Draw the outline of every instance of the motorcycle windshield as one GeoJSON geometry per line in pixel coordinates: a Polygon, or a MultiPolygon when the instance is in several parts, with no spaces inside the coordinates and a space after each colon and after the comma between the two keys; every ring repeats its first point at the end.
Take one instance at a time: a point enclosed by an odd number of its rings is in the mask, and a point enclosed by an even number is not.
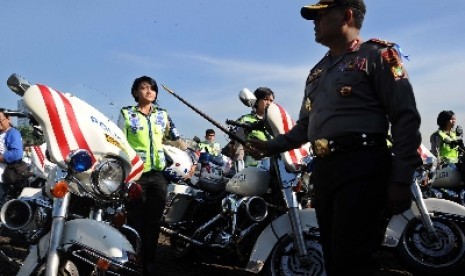
{"type": "Polygon", "coordinates": [[[86,149],[91,155],[93,165],[98,160],[106,156],[114,156],[119,158],[125,165],[127,175],[126,182],[138,179],[142,173],[143,167],[142,161],[128,143],[121,129],[104,115],[95,108],[71,94],[59,92],[45,85],[32,85],[25,93],[23,97],[24,103],[33,116],[41,126],[47,146],[51,160],[62,168],[66,168],[65,159],[70,152],[77,149],[86,149]]]}
{"type": "MultiPolygon", "coordinates": [[[[266,122],[270,128],[273,136],[286,133],[295,125],[295,122],[283,107],[273,102],[267,109],[266,118],[266,122]]],[[[284,161],[287,171],[294,172],[299,170],[302,164],[303,158],[309,155],[310,149],[310,143],[307,143],[296,149],[281,153],[281,156],[284,161]]]]}

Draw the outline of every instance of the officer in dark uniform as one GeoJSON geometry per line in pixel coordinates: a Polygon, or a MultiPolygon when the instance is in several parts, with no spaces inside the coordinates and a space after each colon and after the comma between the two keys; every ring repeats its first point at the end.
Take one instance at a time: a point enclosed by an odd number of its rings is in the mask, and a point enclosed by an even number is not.
{"type": "Polygon", "coordinates": [[[310,72],[306,84],[305,94],[297,123],[289,132],[266,142],[253,141],[250,146],[256,149],[254,156],[266,156],[298,147],[310,140],[315,154],[313,175],[315,194],[314,204],[321,233],[327,275],[373,275],[376,265],[371,257],[381,243],[386,214],[397,214],[409,208],[411,204],[410,186],[415,168],[422,163],[417,151],[421,143],[420,126],[420,116],[417,110],[413,91],[403,64],[399,48],[395,43],[374,39],[363,42],[359,34],[366,10],[363,0],[322,0],[318,4],[306,6],[301,9],[301,14],[305,19],[314,21],[316,42],[328,47],[329,51],[310,72]],[[390,124],[393,143],[392,148],[388,149],[386,140],[390,124]]]}

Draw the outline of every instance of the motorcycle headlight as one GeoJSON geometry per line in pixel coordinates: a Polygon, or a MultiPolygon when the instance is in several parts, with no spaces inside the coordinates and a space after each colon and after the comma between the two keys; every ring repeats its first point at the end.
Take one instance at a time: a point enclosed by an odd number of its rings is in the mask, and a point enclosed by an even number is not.
{"type": "Polygon", "coordinates": [[[122,189],[125,177],[125,173],[123,165],[118,159],[111,158],[101,160],[95,167],[95,169],[92,174],[92,182],[95,191],[101,195],[106,197],[110,197],[122,189]]]}

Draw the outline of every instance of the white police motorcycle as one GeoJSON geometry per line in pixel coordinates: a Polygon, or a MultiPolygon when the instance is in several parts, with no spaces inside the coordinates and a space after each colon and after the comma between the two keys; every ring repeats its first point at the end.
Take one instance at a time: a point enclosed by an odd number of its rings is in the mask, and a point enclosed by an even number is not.
{"type": "Polygon", "coordinates": [[[139,254],[140,242],[137,232],[125,225],[123,202],[134,180],[140,178],[144,164],[129,145],[120,129],[100,112],[77,97],[57,91],[46,85],[32,85],[14,73],[6,82],[10,89],[23,98],[24,104],[30,112],[31,120],[41,128],[47,145],[33,159],[47,180],[44,188],[25,188],[19,198],[6,202],[0,213],[3,226],[25,233],[31,243],[28,255],[19,270],[18,275],[131,275],[141,275],[141,266],[139,254]]]}

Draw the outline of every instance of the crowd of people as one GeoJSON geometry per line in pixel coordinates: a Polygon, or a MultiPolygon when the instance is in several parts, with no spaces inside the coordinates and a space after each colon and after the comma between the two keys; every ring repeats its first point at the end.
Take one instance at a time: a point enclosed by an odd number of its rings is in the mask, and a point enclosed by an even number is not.
{"type": "MultiPolygon", "coordinates": [[[[295,148],[307,142],[311,143],[313,152],[317,157],[314,163],[313,177],[315,192],[314,205],[320,230],[327,275],[372,275],[375,268],[373,255],[382,238],[382,226],[386,216],[401,213],[411,206],[410,182],[415,168],[422,163],[417,151],[421,143],[420,120],[412,87],[402,61],[402,56],[395,43],[377,39],[363,40],[360,34],[367,8],[363,0],[322,0],[315,4],[302,7],[300,16],[313,22],[316,42],[328,48],[328,51],[309,73],[298,119],[295,126],[287,133],[273,137],[263,129],[238,128],[236,133],[249,142],[247,146],[232,141],[222,148],[215,140],[215,130],[206,129],[205,139],[197,144],[197,149],[215,156],[225,154],[235,161],[236,169],[257,165],[258,159],[295,148]],[[388,147],[386,140],[390,130],[393,145],[388,147]]],[[[138,182],[142,188],[142,198],[128,206],[128,223],[141,233],[144,270],[144,275],[156,275],[155,262],[160,225],[166,198],[168,181],[163,174],[166,163],[162,145],[166,143],[173,143],[181,148],[185,148],[179,133],[166,110],[157,105],[158,85],[152,77],[142,76],[135,79],[130,92],[135,101],[135,105],[122,107],[117,124],[123,131],[129,143],[145,163],[143,173],[138,182]]],[[[460,128],[455,127],[456,118],[453,111],[441,111],[437,118],[438,130],[431,135],[431,151],[441,162],[457,164],[461,137],[460,128]]],[[[15,163],[23,157],[23,146],[20,132],[12,126],[8,114],[0,108],[0,174],[7,165],[15,163]]],[[[239,123],[253,124],[263,119],[266,109],[275,99],[275,93],[268,87],[258,87],[254,92],[256,99],[251,112],[236,119],[239,123]]],[[[8,187],[3,180],[0,184],[0,207],[4,202],[8,187]]]]}

